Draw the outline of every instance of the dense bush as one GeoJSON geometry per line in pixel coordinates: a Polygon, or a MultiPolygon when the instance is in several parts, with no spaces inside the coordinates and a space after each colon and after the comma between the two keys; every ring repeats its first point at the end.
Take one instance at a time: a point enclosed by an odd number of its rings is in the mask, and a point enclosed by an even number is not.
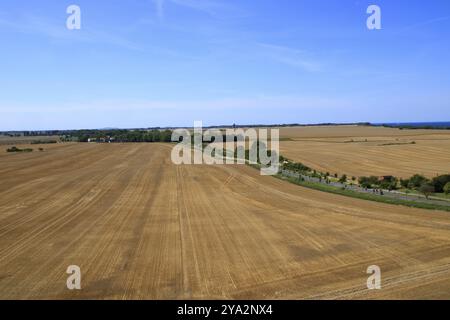
{"type": "Polygon", "coordinates": [[[448,195],[450,192],[450,182],[449,182],[444,186],[443,190],[446,195],[448,195]]]}
{"type": "Polygon", "coordinates": [[[408,188],[410,181],[409,179],[400,179],[400,185],[404,188],[408,188]]]}
{"type": "Polygon", "coordinates": [[[18,152],[21,150],[14,146],[12,147],[7,149],[7,152],[18,152]]]}
{"type": "Polygon", "coordinates": [[[418,174],[416,174],[409,179],[408,188],[413,189],[417,189],[421,187],[423,185],[429,182],[429,180],[423,176],[418,174]]]}
{"type": "Polygon", "coordinates": [[[435,188],[435,192],[439,192],[440,193],[444,192],[444,186],[448,183],[450,183],[450,174],[446,174],[448,175],[443,175],[436,177],[432,179],[431,183],[434,187],[435,188]]]}
{"type": "Polygon", "coordinates": [[[9,153],[16,152],[31,152],[34,150],[30,148],[20,149],[14,146],[12,147],[8,149],[7,148],[7,152],[11,152],[9,153]]]}
{"type": "Polygon", "coordinates": [[[359,184],[364,188],[371,188],[377,186],[378,186],[379,181],[378,177],[374,176],[366,177],[363,176],[358,179],[359,184]]]}
{"type": "Polygon", "coordinates": [[[398,180],[396,177],[390,176],[392,177],[387,177],[382,180],[379,184],[380,188],[388,190],[396,190],[398,185],[398,180]]]}
{"type": "Polygon", "coordinates": [[[438,176],[434,178],[430,181],[430,180],[421,175],[416,174],[409,179],[400,179],[400,183],[403,188],[415,189],[420,191],[421,186],[426,185],[430,185],[434,188],[434,192],[440,193],[445,192],[445,187],[450,181],[450,174],[442,175],[438,176]]]}

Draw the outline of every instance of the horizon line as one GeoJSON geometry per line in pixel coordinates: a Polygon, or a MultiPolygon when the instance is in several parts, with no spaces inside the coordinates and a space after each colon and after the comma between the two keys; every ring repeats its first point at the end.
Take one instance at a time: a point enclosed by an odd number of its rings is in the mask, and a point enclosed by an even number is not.
{"type": "MultiPolygon", "coordinates": [[[[320,126],[346,126],[357,125],[362,126],[405,125],[422,125],[426,126],[428,124],[449,124],[447,127],[450,127],[450,122],[450,121],[416,121],[394,122],[375,122],[364,121],[360,122],[329,122],[307,123],[289,123],[267,124],[228,124],[216,125],[202,126],[202,128],[234,128],[275,127],[297,127],[320,126]]],[[[112,130],[110,131],[121,130],[157,130],[164,129],[168,130],[173,129],[187,129],[194,128],[194,126],[155,126],[151,127],[131,127],[127,128],[115,127],[93,128],[63,129],[37,129],[31,130],[27,129],[21,130],[0,130],[0,134],[28,132],[46,132],[63,131],[61,132],[70,131],[83,131],[87,130],[100,131],[112,130]]]]}

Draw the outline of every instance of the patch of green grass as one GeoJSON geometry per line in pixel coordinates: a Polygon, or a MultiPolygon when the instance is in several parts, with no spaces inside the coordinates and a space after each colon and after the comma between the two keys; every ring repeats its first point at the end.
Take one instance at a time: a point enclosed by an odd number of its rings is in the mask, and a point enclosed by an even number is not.
{"type": "Polygon", "coordinates": [[[447,194],[447,195],[444,193],[435,193],[431,195],[434,197],[441,198],[445,200],[450,200],[450,194],[447,194]]]}
{"type": "MultiPolygon", "coordinates": [[[[446,195],[445,193],[434,193],[430,196],[433,197],[445,200],[450,200],[450,194],[446,195]]],[[[423,196],[424,195],[416,190],[414,190],[402,188],[403,189],[399,189],[399,191],[405,193],[407,190],[409,195],[423,196]]]]}

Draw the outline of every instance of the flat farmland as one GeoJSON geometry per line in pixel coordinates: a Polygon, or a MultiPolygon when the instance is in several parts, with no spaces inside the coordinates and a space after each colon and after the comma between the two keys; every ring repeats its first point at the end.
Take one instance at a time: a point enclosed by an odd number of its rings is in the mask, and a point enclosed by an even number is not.
{"type": "Polygon", "coordinates": [[[405,178],[417,174],[421,174],[431,178],[437,175],[450,173],[450,130],[404,130],[376,127],[354,126],[331,126],[329,127],[308,127],[286,128],[281,129],[280,153],[287,158],[300,162],[314,169],[324,172],[343,174],[356,177],[373,175],[377,176],[392,175],[405,178]]]}
{"type": "Polygon", "coordinates": [[[247,166],[172,165],[170,158],[171,146],[162,144],[60,144],[49,151],[24,154],[0,154],[0,299],[194,299],[238,298],[243,299],[313,299],[450,298],[450,217],[448,213],[395,206],[349,198],[302,188],[274,178],[260,176],[258,171],[247,166]],[[374,291],[366,289],[367,267],[374,264],[380,266],[382,273],[382,289],[374,291]],[[82,273],[81,290],[69,291],[66,287],[68,265],[79,265],[82,273]]]}

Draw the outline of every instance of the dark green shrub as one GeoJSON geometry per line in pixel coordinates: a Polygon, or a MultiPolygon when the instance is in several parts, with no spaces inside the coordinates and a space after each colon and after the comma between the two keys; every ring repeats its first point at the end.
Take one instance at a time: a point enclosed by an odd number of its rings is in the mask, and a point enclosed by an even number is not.
{"type": "Polygon", "coordinates": [[[450,192],[450,182],[449,182],[444,186],[443,190],[446,195],[448,195],[450,192]]]}
{"type": "Polygon", "coordinates": [[[424,184],[428,183],[429,181],[428,179],[421,175],[417,174],[413,176],[409,179],[408,189],[409,188],[413,189],[417,189],[419,188],[424,184]]]}
{"type": "Polygon", "coordinates": [[[358,179],[359,184],[364,188],[371,188],[379,185],[379,181],[378,177],[374,176],[366,177],[363,176],[358,179]]]}
{"type": "Polygon", "coordinates": [[[22,149],[18,148],[15,146],[12,147],[8,149],[7,148],[7,152],[32,152],[33,150],[34,149],[28,148],[22,149]]]}
{"type": "Polygon", "coordinates": [[[444,186],[448,183],[450,183],[450,174],[446,174],[448,175],[443,175],[433,178],[431,183],[434,187],[435,188],[435,192],[439,192],[440,193],[444,192],[444,186]]]}

